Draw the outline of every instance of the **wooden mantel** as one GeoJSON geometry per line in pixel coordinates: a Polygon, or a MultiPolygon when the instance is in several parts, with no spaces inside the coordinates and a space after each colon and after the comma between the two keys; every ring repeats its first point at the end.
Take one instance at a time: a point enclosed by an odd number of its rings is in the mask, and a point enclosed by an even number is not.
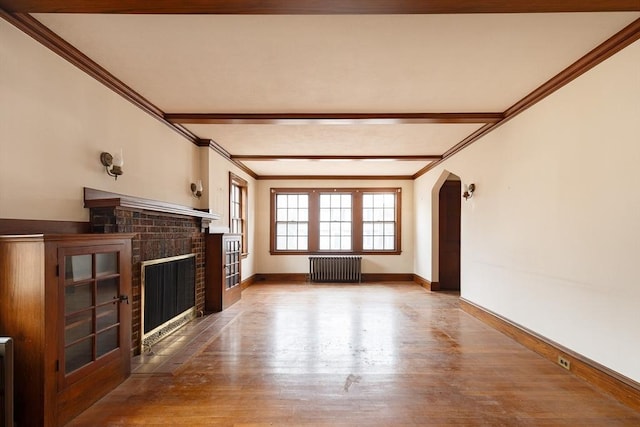
{"type": "Polygon", "coordinates": [[[165,202],[114,193],[85,187],[84,190],[84,207],[89,208],[112,207],[122,207],[136,210],[157,212],[167,214],[201,218],[202,229],[208,228],[210,222],[222,218],[219,214],[207,212],[186,206],[165,202]]]}

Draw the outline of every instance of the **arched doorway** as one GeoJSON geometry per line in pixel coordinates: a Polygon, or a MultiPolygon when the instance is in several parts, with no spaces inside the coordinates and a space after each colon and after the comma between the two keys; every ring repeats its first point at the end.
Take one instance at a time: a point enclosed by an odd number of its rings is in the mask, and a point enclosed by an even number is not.
{"type": "Polygon", "coordinates": [[[450,174],[449,178],[444,182],[439,192],[439,206],[438,211],[439,221],[439,242],[438,246],[439,260],[439,290],[460,290],[460,247],[461,243],[460,239],[461,235],[461,181],[454,175],[450,174]]]}

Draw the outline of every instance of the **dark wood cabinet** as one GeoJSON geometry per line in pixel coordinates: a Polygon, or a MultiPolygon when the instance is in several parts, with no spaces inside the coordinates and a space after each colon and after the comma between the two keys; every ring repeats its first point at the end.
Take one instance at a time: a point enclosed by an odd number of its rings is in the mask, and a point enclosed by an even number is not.
{"type": "Polygon", "coordinates": [[[124,380],[131,372],[131,307],[128,300],[131,288],[131,235],[124,234],[110,235],[50,235],[0,236],[0,335],[12,337],[14,341],[15,395],[15,423],[20,426],[59,426],[66,423],[124,380]]]}
{"type": "Polygon", "coordinates": [[[224,310],[236,302],[241,298],[241,235],[237,234],[208,234],[206,238],[205,295],[205,310],[209,312],[216,312],[224,310]]]}

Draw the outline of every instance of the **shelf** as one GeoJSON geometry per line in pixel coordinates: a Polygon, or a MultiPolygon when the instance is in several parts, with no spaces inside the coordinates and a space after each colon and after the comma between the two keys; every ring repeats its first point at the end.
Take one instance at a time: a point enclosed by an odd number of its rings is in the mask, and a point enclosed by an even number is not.
{"type": "Polygon", "coordinates": [[[200,210],[187,206],[126,195],[84,187],[84,207],[89,208],[112,207],[123,207],[136,210],[156,212],[183,216],[201,218],[203,228],[207,228],[210,222],[221,218],[221,215],[200,210]]]}

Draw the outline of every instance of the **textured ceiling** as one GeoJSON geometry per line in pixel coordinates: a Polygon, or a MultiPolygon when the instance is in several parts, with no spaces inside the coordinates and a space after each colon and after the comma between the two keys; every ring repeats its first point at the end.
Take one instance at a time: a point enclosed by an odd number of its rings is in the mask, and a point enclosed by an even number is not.
{"type": "MultiPolygon", "coordinates": [[[[598,13],[431,15],[116,15],[88,14],[37,14],[33,16],[166,113],[336,113],[501,113],[640,16],[637,12],[598,13]]],[[[480,123],[378,124],[374,125],[352,124],[327,125],[315,124],[182,124],[201,139],[212,139],[233,156],[378,156],[397,155],[412,156],[441,155],[484,124],[480,123]]],[[[362,161],[340,162],[298,161],[243,161],[256,175],[355,175],[412,176],[430,161],[362,161]]]]}

